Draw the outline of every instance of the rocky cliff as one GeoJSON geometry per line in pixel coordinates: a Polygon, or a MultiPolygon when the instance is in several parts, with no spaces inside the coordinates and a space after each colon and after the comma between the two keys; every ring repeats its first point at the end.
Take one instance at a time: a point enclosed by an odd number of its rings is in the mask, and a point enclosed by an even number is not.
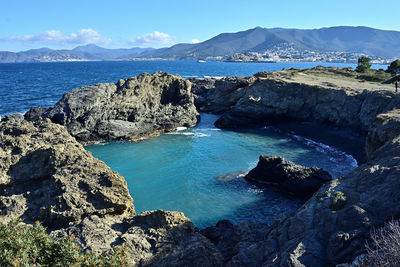
{"type": "MultiPolygon", "coordinates": [[[[180,77],[161,72],[157,72],[152,75],[146,73],[138,76],[120,80],[115,84],[111,83],[97,84],[72,90],[63,96],[59,102],[42,114],[44,118],[49,118],[54,122],[66,126],[70,134],[81,142],[107,141],[120,139],[127,140],[136,140],[142,137],[156,134],[160,132],[173,130],[179,126],[191,127],[196,125],[199,116],[194,105],[194,98],[191,92],[191,83],[180,77]]],[[[38,110],[33,110],[33,114],[28,113],[26,117],[34,117],[38,110]]]]}

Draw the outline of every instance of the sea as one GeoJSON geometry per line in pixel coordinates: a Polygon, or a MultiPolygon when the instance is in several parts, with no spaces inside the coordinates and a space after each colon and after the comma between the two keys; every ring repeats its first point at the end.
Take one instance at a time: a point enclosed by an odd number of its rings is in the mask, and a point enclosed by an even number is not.
{"type": "MultiPolygon", "coordinates": [[[[239,131],[221,130],[214,126],[217,115],[203,113],[197,126],[193,128],[179,128],[176,132],[168,133],[136,143],[122,142],[102,143],[85,147],[88,151],[125,177],[137,212],[159,209],[181,211],[200,229],[214,224],[222,219],[228,219],[235,223],[245,220],[270,224],[276,215],[294,212],[297,208],[303,204],[302,200],[280,194],[271,189],[260,188],[248,182],[243,178],[248,171],[256,166],[260,155],[279,155],[298,164],[323,168],[336,178],[345,175],[357,166],[357,159],[339,149],[295,134],[283,132],[267,125],[263,127],[243,129],[239,131]]],[[[11,63],[0,64],[0,116],[13,113],[23,113],[36,106],[48,107],[54,104],[68,91],[81,86],[105,82],[116,82],[120,79],[138,75],[145,72],[152,73],[160,70],[188,78],[221,77],[226,76],[250,76],[261,71],[281,70],[285,68],[309,68],[319,65],[345,67],[355,67],[355,64],[332,63],[247,63],[179,61],[111,61],[105,62],[11,63]]],[[[382,68],[376,64],[373,68],[382,68]]]]}

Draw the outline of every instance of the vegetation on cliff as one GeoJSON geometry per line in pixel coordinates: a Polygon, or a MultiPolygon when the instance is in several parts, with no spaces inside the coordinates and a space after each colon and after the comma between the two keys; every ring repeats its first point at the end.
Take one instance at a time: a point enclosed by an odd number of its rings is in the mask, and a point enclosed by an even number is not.
{"type": "Polygon", "coordinates": [[[45,228],[38,222],[31,225],[27,225],[18,220],[13,220],[6,224],[0,224],[0,266],[90,266],[94,267],[119,266],[127,266],[127,261],[126,254],[123,248],[117,246],[113,248],[113,251],[97,255],[91,252],[82,252],[80,247],[74,241],[74,235],[58,239],[58,240],[48,235],[45,228]]]}

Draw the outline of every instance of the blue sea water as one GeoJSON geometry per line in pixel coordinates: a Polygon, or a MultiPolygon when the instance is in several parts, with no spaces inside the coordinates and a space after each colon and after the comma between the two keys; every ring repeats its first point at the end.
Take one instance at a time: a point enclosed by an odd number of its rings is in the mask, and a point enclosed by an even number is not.
{"type": "MultiPolygon", "coordinates": [[[[182,211],[200,228],[214,224],[221,219],[229,219],[235,222],[247,220],[271,223],[274,216],[281,213],[292,212],[301,205],[301,201],[285,196],[268,189],[260,189],[242,179],[245,173],[256,165],[260,154],[279,155],[298,164],[321,167],[328,171],[335,177],[339,177],[351,171],[357,164],[354,158],[336,149],[295,135],[280,133],[269,127],[258,129],[248,129],[238,132],[216,129],[212,124],[218,117],[210,114],[202,114],[200,123],[193,129],[185,129],[136,143],[116,142],[95,145],[86,147],[93,155],[124,176],[134,200],[137,212],[148,210],[161,209],[182,211]]],[[[287,68],[309,68],[322,63],[235,63],[213,62],[199,63],[192,61],[144,61],[142,62],[79,62],[57,63],[0,64],[0,115],[25,111],[34,106],[46,107],[52,105],[66,92],[79,86],[102,82],[112,82],[145,72],[151,73],[160,70],[178,74],[184,77],[225,76],[248,76],[260,71],[287,68]]],[[[350,64],[321,64],[337,66],[355,66],[350,64]]]]}
{"type": "Polygon", "coordinates": [[[116,142],[93,145],[86,148],[96,157],[100,158],[110,167],[124,176],[134,200],[135,207],[137,212],[156,209],[175,210],[182,211],[200,228],[212,225],[222,219],[229,219],[236,223],[242,220],[247,220],[270,223],[275,215],[288,212],[293,212],[302,202],[267,189],[261,189],[245,181],[243,177],[245,173],[256,166],[260,154],[284,156],[288,160],[307,166],[316,166],[321,167],[328,171],[335,177],[339,177],[351,171],[357,164],[353,157],[333,148],[291,135],[279,133],[268,127],[237,132],[217,129],[212,125],[218,116],[209,114],[202,114],[200,123],[194,128],[180,130],[136,143],[116,142]]]}
{"type": "Polygon", "coordinates": [[[333,66],[346,66],[355,67],[355,64],[315,63],[243,63],[211,62],[199,63],[195,61],[127,61],[117,62],[112,61],[108,62],[66,62],[44,63],[6,63],[0,64],[0,115],[18,112],[22,113],[36,106],[49,107],[58,101],[64,93],[81,86],[104,82],[116,82],[120,79],[135,76],[145,72],[151,73],[162,70],[174,74],[178,74],[186,78],[192,77],[217,76],[249,76],[261,71],[280,70],[284,68],[310,68],[318,65],[333,66]]]}

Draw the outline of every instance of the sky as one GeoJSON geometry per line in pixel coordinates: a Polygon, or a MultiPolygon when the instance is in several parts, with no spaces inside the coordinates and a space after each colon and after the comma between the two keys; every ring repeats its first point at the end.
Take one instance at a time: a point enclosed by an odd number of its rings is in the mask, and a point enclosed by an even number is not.
{"type": "Polygon", "coordinates": [[[259,26],[267,28],[277,27],[307,29],[336,26],[367,26],[380,29],[400,31],[400,0],[276,0],[143,0],[139,1],[133,0],[67,0],[0,0],[0,51],[20,51],[35,48],[47,47],[55,49],[70,48],[91,43],[108,48],[147,47],[166,47],[178,43],[194,43],[204,41],[224,32],[235,32],[245,30],[259,26]]]}

